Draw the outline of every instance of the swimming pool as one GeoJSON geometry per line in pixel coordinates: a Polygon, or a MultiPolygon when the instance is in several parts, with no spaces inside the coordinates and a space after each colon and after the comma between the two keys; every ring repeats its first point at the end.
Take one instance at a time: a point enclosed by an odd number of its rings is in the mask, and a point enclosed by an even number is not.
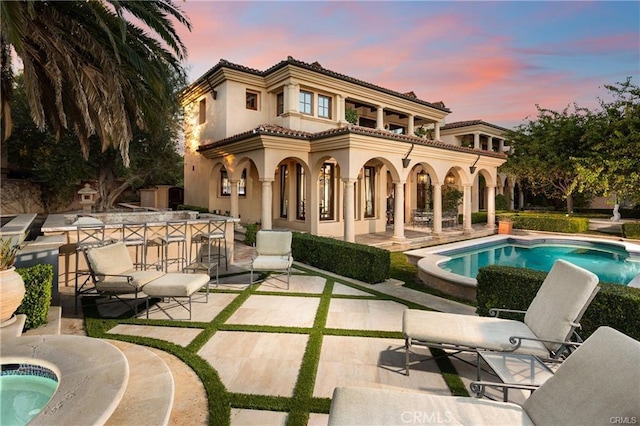
{"type": "Polygon", "coordinates": [[[596,274],[601,282],[607,282],[626,286],[636,275],[640,274],[640,261],[631,261],[628,252],[622,248],[609,244],[585,242],[572,242],[554,241],[534,242],[532,246],[527,246],[517,241],[509,241],[485,247],[473,248],[441,252],[441,254],[451,256],[451,260],[439,264],[440,267],[453,273],[473,278],[478,274],[479,268],[489,265],[508,266],[538,270],[548,272],[556,260],[563,259],[591,271],[596,274]]]}
{"type": "Polygon", "coordinates": [[[556,251],[562,251],[561,246],[567,247],[565,255],[572,257],[568,261],[601,274],[600,280],[604,282],[615,282],[625,286],[640,273],[640,245],[624,241],[606,240],[589,237],[580,238],[573,236],[551,236],[547,234],[534,234],[530,235],[497,235],[408,251],[404,253],[410,262],[418,266],[418,276],[426,286],[466,300],[475,301],[477,282],[475,278],[478,269],[487,264],[495,264],[496,258],[511,266],[543,270],[548,270],[555,260],[551,260],[550,253],[556,251]],[[541,254],[531,249],[545,246],[552,250],[541,254]],[[528,260],[522,255],[521,251],[529,249],[529,254],[533,253],[528,260]],[[613,264],[618,263],[619,270],[612,274],[613,264]],[[460,259],[452,262],[453,267],[442,266],[453,259],[460,259]],[[584,262],[591,263],[588,267],[584,262]]]}

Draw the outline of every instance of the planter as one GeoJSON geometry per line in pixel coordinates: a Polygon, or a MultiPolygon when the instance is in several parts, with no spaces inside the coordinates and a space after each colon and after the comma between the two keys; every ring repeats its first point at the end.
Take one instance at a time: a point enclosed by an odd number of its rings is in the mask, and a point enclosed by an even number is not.
{"type": "Polygon", "coordinates": [[[4,323],[10,319],[21,304],[25,294],[25,289],[24,282],[20,274],[15,271],[15,267],[8,268],[10,269],[0,271],[0,323],[4,323]]]}
{"type": "Polygon", "coordinates": [[[511,234],[513,223],[510,221],[499,221],[498,224],[498,234],[511,234]]]}

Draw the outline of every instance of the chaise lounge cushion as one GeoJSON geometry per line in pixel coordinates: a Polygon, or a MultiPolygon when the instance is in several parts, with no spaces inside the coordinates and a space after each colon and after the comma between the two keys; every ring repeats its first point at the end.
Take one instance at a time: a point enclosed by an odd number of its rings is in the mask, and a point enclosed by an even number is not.
{"type": "MultiPolygon", "coordinates": [[[[403,316],[403,330],[405,335],[420,341],[437,344],[443,342],[450,344],[473,348],[479,348],[496,351],[508,351],[514,346],[509,341],[510,336],[537,338],[527,326],[527,325],[519,321],[488,317],[484,317],[407,309],[403,316]]],[[[532,354],[543,357],[548,357],[548,351],[542,343],[536,341],[524,340],[521,346],[516,352],[532,354]]]]}
{"type": "MultiPolygon", "coordinates": [[[[593,273],[562,260],[558,260],[554,264],[546,279],[528,308],[524,318],[524,322],[536,336],[542,339],[564,341],[572,330],[573,321],[580,316],[580,312],[588,303],[599,281],[598,277],[593,273]]],[[[547,347],[553,351],[557,350],[561,345],[546,343],[547,347]]]]}
{"type": "Polygon", "coordinates": [[[163,276],[145,285],[142,290],[147,295],[153,297],[188,297],[207,284],[210,279],[209,275],[199,273],[195,274],[175,273],[168,273],[163,276]]]}
{"type": "Polygon", "coordinates": [[[523,407],[535,423],[541,425],[576,425],[626,423],[618,419],[627,419],[627,423],[640,421],[640,342],[609,327],[600,327],[571,355],[564,361],[553,376],[549,379],[524,402],[523,407]]]}
{"type": "Polygon", "coordinates": [[[350,387],[339,387],[334,390],[328,424],[332,426],[345,425],[397,425],[410,424],[423,425],[432,424],[465,425],[479,424],[494,425],[534,425],[524,410],[516,404],[497,402],[467,397],[454,397],[415,392],[406,392],[397,390],[350,387]]]}
{"type": "Polygon", "coordinates": [[[148,283],[164,275],[164,272],[155,270],[135,270],[127,247],[124,243],[120,242],[104,246],[87,250],[86,255],[88,261],[96,277],[96,290],[104,292],[116,292],[121,293],[129,291],[134,292],[139,290],[148,283]],[[110,275],[121,275],[119,276],[108,276],[110,275]],[[131,277],[131,281],[126,277],[131,277]]]}

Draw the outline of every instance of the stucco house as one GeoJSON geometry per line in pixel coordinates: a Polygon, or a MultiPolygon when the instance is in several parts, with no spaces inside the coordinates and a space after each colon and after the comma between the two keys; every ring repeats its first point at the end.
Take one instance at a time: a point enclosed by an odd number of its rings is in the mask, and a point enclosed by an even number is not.
{"type": "Polygon", "coordinates": [[[412,92],[400,93],[326,69],[316,62],[306,63],[290,57],[263,71],[222,60],[187,88],[182,97],[186,110],[184,173],[184,202],[239,217],[242,223],[260,223],[263,229],[284,228],[355,241],[355,235],[382,232],[393,222],[393,239],[403,239],[405,224],[410,224],[415,209],[432,210],[432,231],[434,235],[442,234],[442,190],[453,186],[463,193],[463,203],[457,208],[464,216],[463,231],[471,231],[471,212],[483,209],[488,212],[487,227],[494,227],[496,190],[503,191],[504,182],[498,177],[497,168],[506,161],[504,136],[506,129],[481,121],[445,124],[445,118],[451,111],[441,102],[426,102],[412,92]]]}

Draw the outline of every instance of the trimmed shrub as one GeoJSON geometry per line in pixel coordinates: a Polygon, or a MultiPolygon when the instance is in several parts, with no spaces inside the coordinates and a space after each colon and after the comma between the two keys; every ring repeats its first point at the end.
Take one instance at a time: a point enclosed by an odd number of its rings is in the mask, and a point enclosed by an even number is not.
{"type": "Polygon", "coordinates": [[[509,206],[507,197],[503,194],[497,194],[495,197],[495,209],[498,211],[504,211],[508,210],[509,206]]]}
{"type": "Polygon", "coordinates": [[[622,226],[622,234],[625,238],[640,239],[640,223],[623,223],[622,226]]]}
{"type": "Polygon", "coordinates": [[[245,227],[245,242],[246,244],[251,246],[255,246],[256,240],[256,236],[258,229],[258,225],[256,224],[246,224],[245,227]]]}
{"type": "MultiPolygon", "coordinates": [[[[480,269],[478,276],[477,296],[478,306],[477,311],[479,315],[487,316],[490,308],[504,308],[526,310],[535,296],[546,276],[545,272],[517,268],[491,265],[480,269]]],[[[640,289],[606,283],[600,283],[600,290],[586,311],[581,321],[582,328],[579,333],[583,339],[589,336],[599,327],[605,325],[616,329],[636,339],[640,339],[640,289]]],[[[509,316],[501,315],[501,317],[523,320],[521,315],[509,316]]]]}
{"type": "Polygon", "coordinates": [[[47,323],[47,318],[51,299],[53,279],[53,266],[48,264],[40,264],[27,268],[17,268],[16,270],[23,278],[26,292],[22,303],[16,312],[18,314],[25,314],[27,317],[25,325],[25,329],[32,329],[47,323]]]}
{"type": "Polygon", "coordinates": [[[472,223],[476,224],[477,223],[487,223],[487,219],[488,215],[486,211],[482,211],[480,212],[476,212],[472,213],[472,223]]]}
{"type": "Polygon", "coordinates": [[[587,218],[579,217],[571,217],[560,215],[524,215],[516,214],[509,217],[514,221],[513,228],[552,232],[575,233],[580,233],[588,231],[589,227],[589,223],[587,218]]]}
{"type": "Polygon", "coordinates": [[[390,275],[390,252],[384,249],[327,238],[299,232],[293,232],[292,255],[295,260],[315,267],[347,277],[373,284],[385,281],[390,275]]]}

